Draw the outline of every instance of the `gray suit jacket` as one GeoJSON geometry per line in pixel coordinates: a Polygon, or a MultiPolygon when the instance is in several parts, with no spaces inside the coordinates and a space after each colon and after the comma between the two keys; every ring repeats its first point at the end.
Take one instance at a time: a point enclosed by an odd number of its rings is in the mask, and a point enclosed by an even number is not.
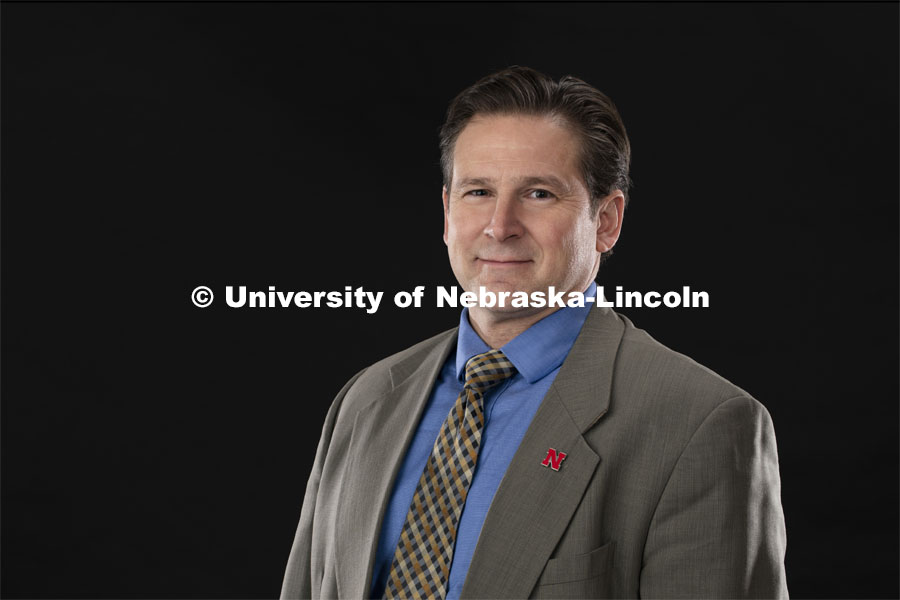
{"type": "MultiPolygon", "coordinates": [[[[767,410],[744,391],[686,357],[663,346],[624,317],[606,308],[594,308],[514,455],[487,514],[461,594],[468,598],[576,598],[629,597],[702,598],[788,597],[783,562],[786,542],[774,430],[767,410]],[[568,454],[558,472],[540,465],[550,447],[568,454]]],[[[455,347],[456,329],[442,333],[377,363],[356,375],[339,393],[326,418],[281,591],[281,598],[362,598],[369,595],[377,538],[395,477],[444,360],[455,347]]]]}

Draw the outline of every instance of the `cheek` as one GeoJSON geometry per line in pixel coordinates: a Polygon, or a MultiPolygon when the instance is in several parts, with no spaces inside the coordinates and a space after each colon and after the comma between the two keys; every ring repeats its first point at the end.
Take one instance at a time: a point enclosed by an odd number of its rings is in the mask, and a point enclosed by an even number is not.
{"type": "Polygon", "coordinates": [[[447,238],[446,240],[449,253],[451,257],[462,255],[466,246],[465,239],[465,232],[456,225],[453,220],[450,220],[447,231],[447,238]]]}
{"type": "Polygon", "coordinates": [[[451,248],[455,246],[459,237],[459,232],[453,220],[450,220],[448,224],[447,231],[447,240],[448,244],[451,248]]]}
{"type": "Polygon", "coordinates": [[[456,215],[457,218],[449,218],[447,230],[448,242],[457,246],[468,243],[478,235],[477,227],[472,226],[475,220],[470,218],[468,219],[463,215],[456,215]]]}
{"type": "Polygon", "coordinates": [[[580,226],[577,236],[573,240],[573,247],[572,252],[573,260],[576,264],[593,265],[596,254],[596,236],[593,222],[580,226]]]}
{"type": "Polygon", "coordinates": [[[552,262],[558,269],[564,265],[567,270],[584,263],[593,261],[593,253],[595,246],[592,227],[581,225],[577,226],[573,225],[568,227],[548,228],[544,241],[544,247],[547,254],[553,256],[552,262]]]}
{"type": "Polygon", "coordinates": [[[578,245],[578,240],[579,236],[574,227],[559,226],[557,227],[547,227],[544,232],[542,247],[548,255],[554,255],[556,261],[567,261],[575,251],[578,245]]]}

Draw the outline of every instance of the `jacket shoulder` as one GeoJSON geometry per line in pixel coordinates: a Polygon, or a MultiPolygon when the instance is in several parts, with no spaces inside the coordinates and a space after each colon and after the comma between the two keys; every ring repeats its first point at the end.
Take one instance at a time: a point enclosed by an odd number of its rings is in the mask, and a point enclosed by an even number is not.
{"type": "Polygon", "coordinates": [[[374,363],[367,368],[367,372],[387,370],[410,359],[420,355],[425,356],[442,344],[448,342],[451,338],[455,338],[459,327],[454,327],[417,343],[405,349],[388,356],[374,363]]]}
{"type": "Polygon", "coordinates": [[[348,408],[356,407],[359,403],[389,391],[399,383],[398,379],[410,374],[414,371],[428,358],[441,351],[456,338],[458,328],[453,328],[440,333],[384,358],[365,368],[348,391],[345,404],[349,404],[348,408]],[[365,390],[363,395],[353,391],[365,390]]]}
{"type": "Polygon", "coordinates": [[[639,396],[678,411],[685,411],[704,417],[721,404],[732,399],[744,397],[756,404],[756,400],[746,391],[693,359],[662,344],[644,330],[637,327],[626,317],[617,315],[624,323],[624,330],[616,362],[616,375],[618,383],[629,388],[629,397],[636,397],[639,388],[639,396]]]}

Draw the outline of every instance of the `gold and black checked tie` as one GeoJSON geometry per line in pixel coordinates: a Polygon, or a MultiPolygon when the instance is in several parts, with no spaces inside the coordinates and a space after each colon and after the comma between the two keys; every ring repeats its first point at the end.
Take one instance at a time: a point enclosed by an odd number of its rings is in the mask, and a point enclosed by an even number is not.
{"type": "Polygon", "coordinates": [[[517,370],[498,348],[475,356],[467,361],[465,373],[465,385],[456,402],[442,426],[427,464],[417,486],[392,562],[385,593],[386,599],[429,598],[444,599],[452,559],[458,524],[476,466],[484,422],[483,401],[485,391],[513,375],[517,370]]]}

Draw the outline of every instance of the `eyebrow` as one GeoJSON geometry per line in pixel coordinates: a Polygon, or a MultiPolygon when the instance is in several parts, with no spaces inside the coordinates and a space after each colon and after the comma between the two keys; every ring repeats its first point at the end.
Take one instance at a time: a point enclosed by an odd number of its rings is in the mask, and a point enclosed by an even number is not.
{"type": "MultiPolygon", "coordinates": [[[[521,187],[540,185],[557,188],[568,192],[570,187],[558,178],[552,175],[534,176],[523,177],[516,180],[517,185],[521,187]]],[[[493,184],[493,179],[476,177],[477,178],[465,178],[456,183],[457,188],[472,186],[485,187],[489,187],[493,184]]]]}

